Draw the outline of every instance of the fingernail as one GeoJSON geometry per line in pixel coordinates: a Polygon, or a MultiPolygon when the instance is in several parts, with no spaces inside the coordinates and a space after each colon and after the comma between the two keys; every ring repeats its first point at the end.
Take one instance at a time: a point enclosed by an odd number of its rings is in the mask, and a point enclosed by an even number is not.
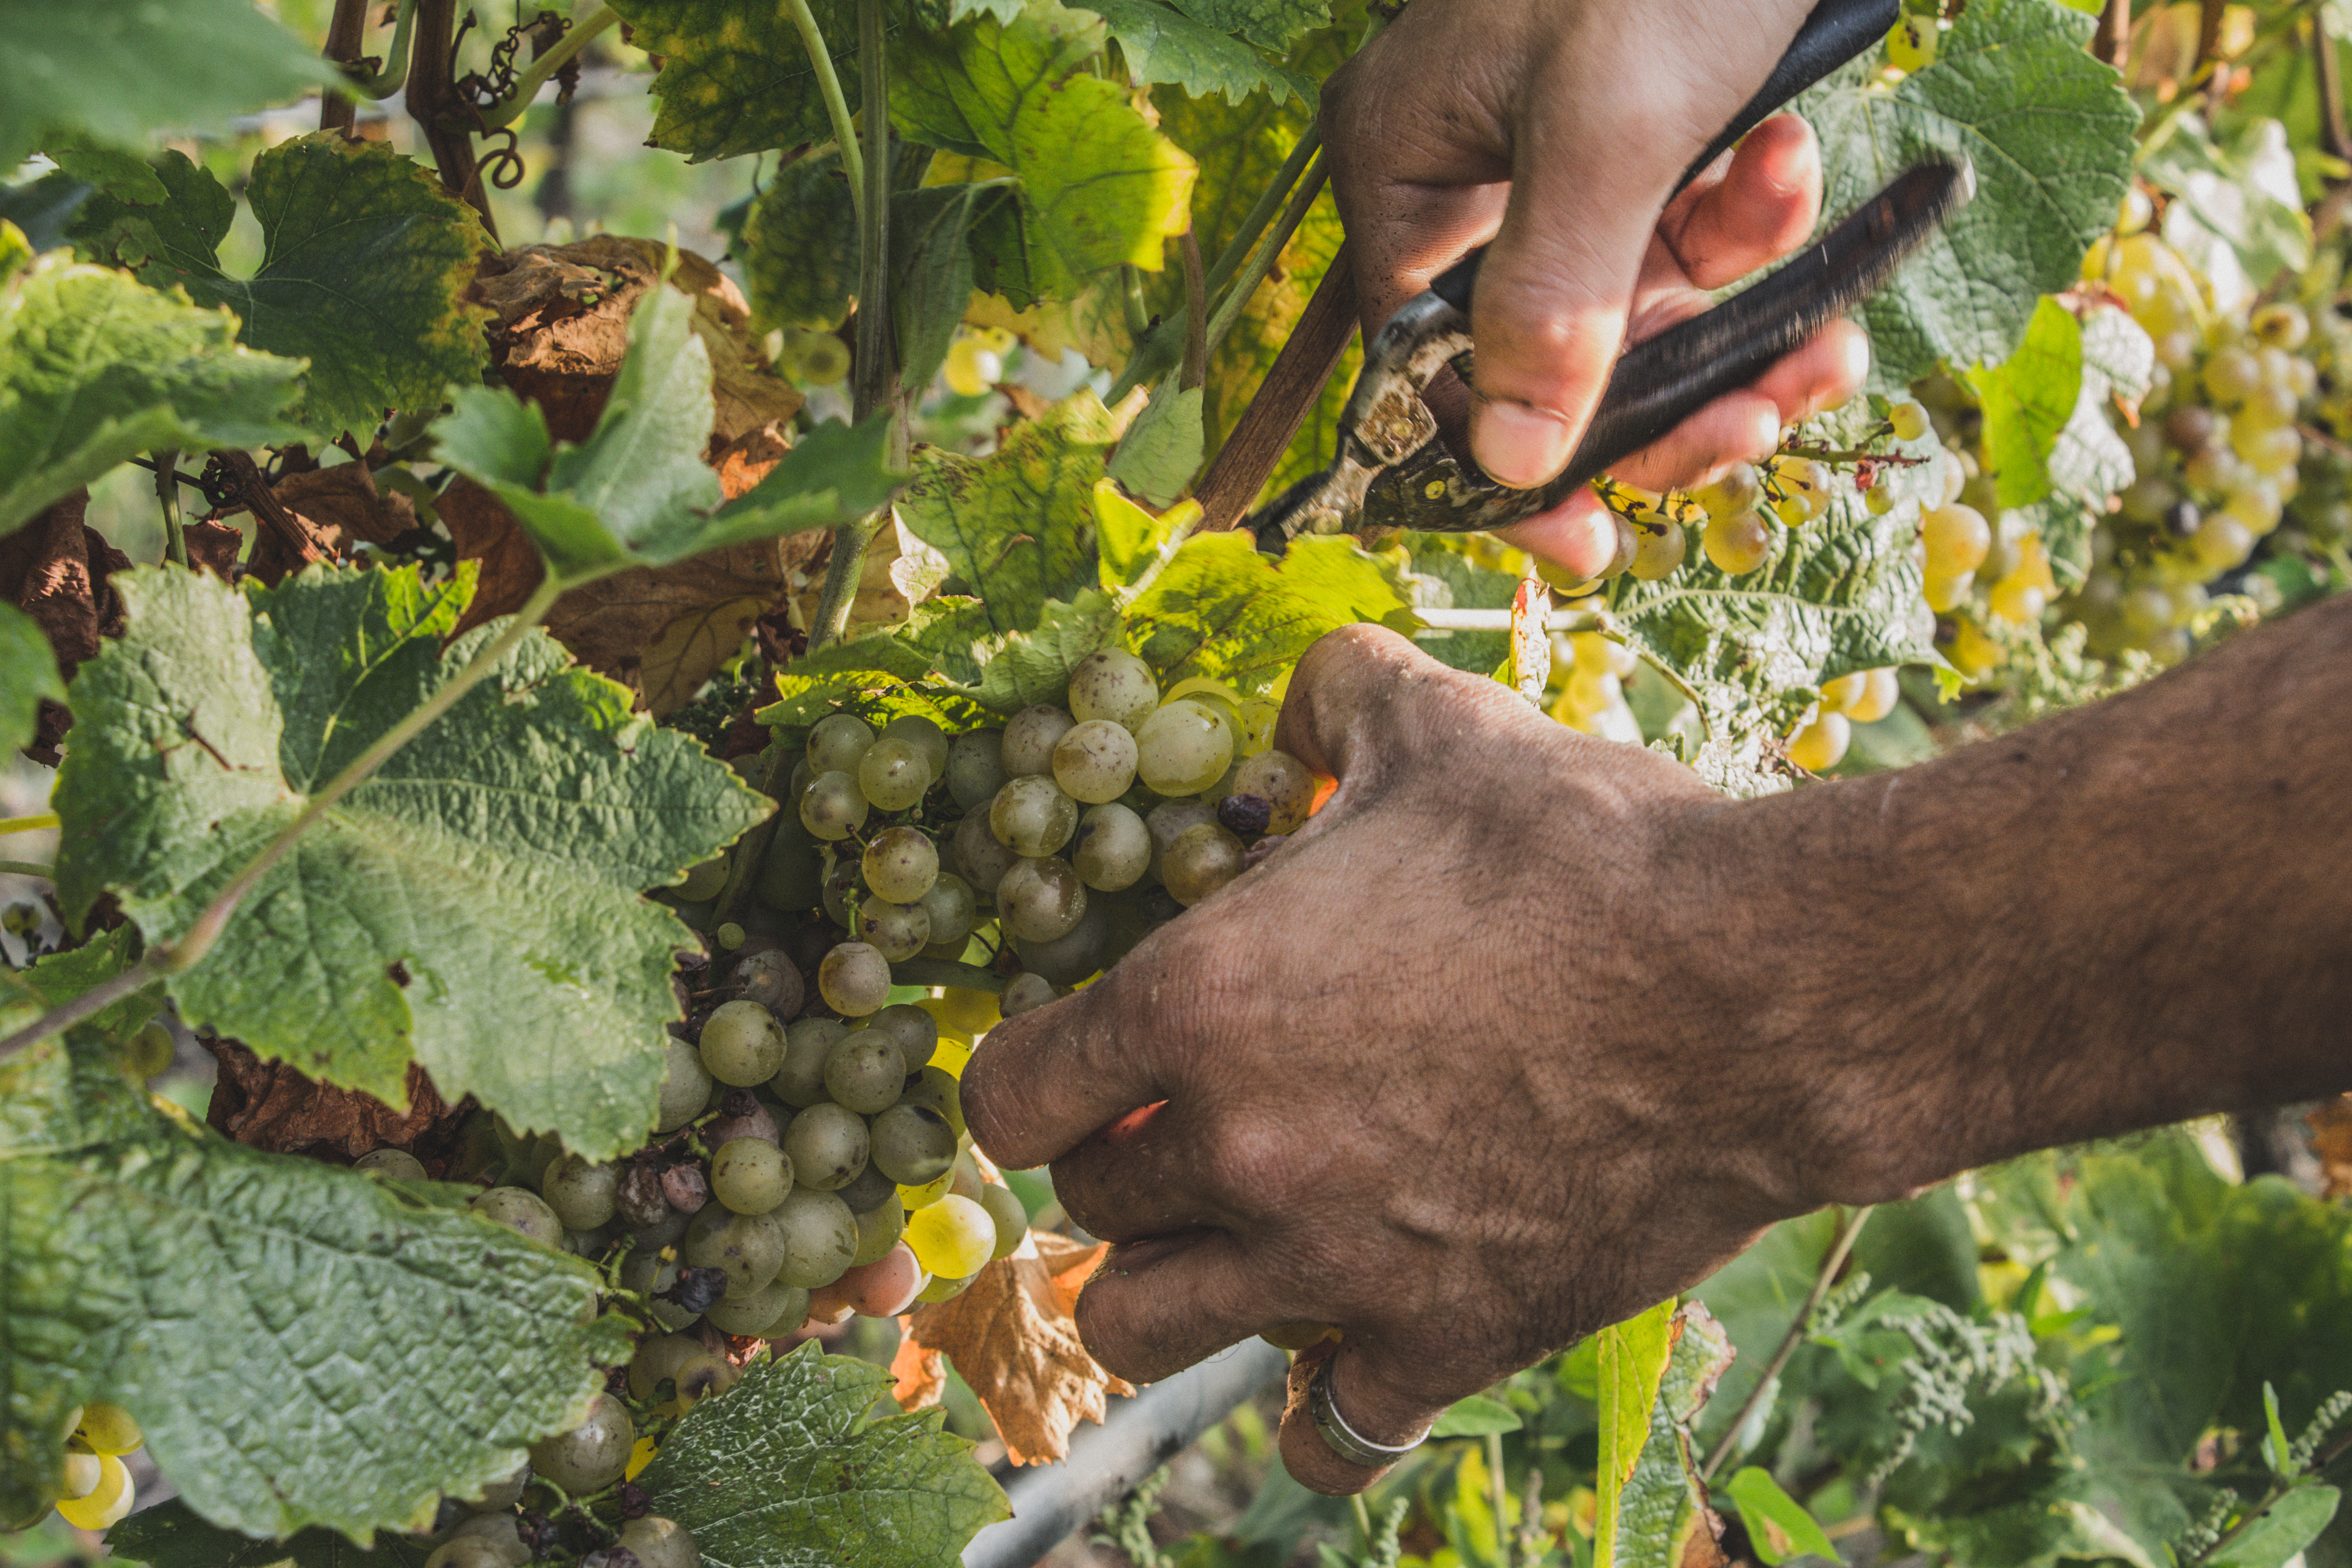
{"type": "Polygon", "coordinates": [[[1494,480],[1507,487],[1525,489],[1542,484],[1559,473],[1570,456],[1570,431],[1565,422],[1553,414],[1520,402],[1496,400],[1482,402],[1475,413],[1472,435],[1473,454],[1480,468],[1494,480]]]}

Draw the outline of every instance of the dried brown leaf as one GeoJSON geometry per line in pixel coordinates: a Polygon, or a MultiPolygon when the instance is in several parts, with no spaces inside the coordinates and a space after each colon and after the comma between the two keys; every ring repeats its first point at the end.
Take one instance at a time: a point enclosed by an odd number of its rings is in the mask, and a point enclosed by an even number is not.
{"type": "Polygon", "coordinates": [[[947,1301],[921,1306],[901,1321],[906,1334],[891,1367],[902,1408],[914,1409],[937,1402],[945,1378],[940,1358],[950,1357],[993,1420],[1015,1465],[1058,1461],[1067,1455],[1069,1435],[1080,1418],[1103,1421],[1108,1394],[1132,1395],[1134,1388],[1097,1364],[1079,1341],[1073,1316],[1077,1293],[1108,1252],[1108,1244],[1083,1245],[1050,1232],[1033,1231],[1020,1253],[987,1265],[963,1293],[947,1301]]]}
{"type": "Polygon", "coordinates": [[[210,571],[226,581],[234,581],[236,564],[244,542],[243,533],[232,525],[224,522],[206,521],[184,524],[184,534],[190,565],[194,569],[210,571]]]}
{"type": "Polygon", "coordinates": [[[363,463],[354,462],[288,476],[272,486],[275,497],[286,509],[302,518],[325,543],[346,556],[360,543],[386,544],[415,526],[414,505],[406,496],[380,492],[371,471],[363,463]]]}
{"type": "MultiPolygon", "coordinates": [[[[106,582],[110,573],[129,568],[131,561],[84,523],[88,491],[76,491],[0,541],[0,597],[28,614],[47,637],[62,675],[69,680],[80,662],[96,655],[101,637],[120,635],[123,622],[122,604],[106,582]]],[[[41,702],[35,741],[25,751],[35,760],[52,766],[59,760],[57,749],[72,720],[64,707],[46,700],[41,702]]]]}
{"type": "Polygon", "coordinates": [[[368,1095],[316,1082],[282,1062],[263,1062],[237,1041],[208,1042],[220,1070],[205,1116],[210,1125],[236,1142],[278,1152],[332,1153],[353,1159],[384,1146],[411,1151],[436,1174],[457,1142],[466,1112],[446,1103],[420,1067],[411,1064],[407,1078],[408,1110],[400,1111],[368,1095]]]}

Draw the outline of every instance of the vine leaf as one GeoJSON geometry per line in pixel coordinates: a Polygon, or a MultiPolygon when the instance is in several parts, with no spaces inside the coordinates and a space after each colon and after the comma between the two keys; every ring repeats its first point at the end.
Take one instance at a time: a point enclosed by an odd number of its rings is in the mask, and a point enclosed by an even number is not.
{"type": "Polygon", "coordinates": [[[433,426],[441,459],[490,490],[509,508],[559,576],[583,582],[628,566],[659,566],[727,546],[854,520],[887,500],[895,479],[885,467],[888,416],[877,413],[856,427],[829,422],[806,434],[750,491],[722,505],[721,479],[703,460],[714,417],[709,353],[693,329],[694,301],[677,289],[650,289],[630,320],[628,346],[595,429],[580,446],[554,441],[541,409],[500,388],[467,387],[457,392],[454,409],[433,426]]]}
{"type": "Polygon", "coordinates": [[[846,319],[856,289],[857,268],[856,208],[837,149],[786,163],[752,199],[745,216],[740,247],[756,331],[790,326],[822,331],[834,331],[846,319]]]}
{"type": "Polygon", "coordinates": [[[1078,1292],[1108,1252],[1108,1244],[1084,1245],[1052,1233],[1034,1232],[1018,1252],[987,1266],[962,1293],[948,1301],[919,1307],[906,1321],[906,1334],[891,1368],[900,1405],[911,1410],[938,1404],[944,1385],[941,1357],[950,1359],[988,1410],[1015,1465],[1059,1461],[1067,1456],[1069,1435],[1081,1418],[1102,1422],[1108,1394],[1133,1394],[1133,1387],[1099,1367],[1079,1341],[1073,1316],[1078,1292]]]}
{"type": "Polygon", "coordinates": [[[1090,0],[1086,8],[1103,17],[1124,54],[1131,79],[1139,85],[1171,83],[1194,99],[1218,92],[1235,102],[1262,89],[1279,98],[1312,99],[1311,83],[1270,60],[1250,43],[1190,13],[1202,7],[1165,5],[1157,0],[1090,0]]]}
{"type": "Polygon", "coordinates": [[[881,1368],[852,1358],[827,1356],[811,1341],[785,1355],[754,1363],[727,1394],[698,1404],[666,1440],[651,1466],[638,1479],[655,1513],[675,1520],[691,1533],[706,1568],[952,1568],[962,1548],[981,1527],[1011,1513],[1002,1490],[972,1456],[971,1442],[942,1431],[943,1412],[868,1418],[867,1413],[890,1380],[881,1368]]]}
{"type": "MultiPolygon", "coordinates": [[[[1652,1364],[1660,1368],[1653,1399],[1623,1405],[1614,1447],[1604,1438],[1604,1451],[1623,1461],[1616,1472],[1625,1477],[1611,1513],[1611,1533],[1596,1537],[1596,1562],[1607,1546],[1616,1568],[1721,1568],[1727,1561],[1714,1539],[1719,1525],[1707,1507],[1707,1489],[1696,1471],[1692,1428],[1736,1352],[1705,1307],[1693,1301],[1663,1320],[1655,1309],[1634,1322],[1642,1326],[1632,1361],[1643,1376],[1652,1364]],[[1663,1329],[1667,1353],[1656,1357],[1655,1335],[1663,1329]]],[[[1611,1397],[1609,1341],[1601,1343],[1604,1410],[1611,1397]]]]}
{"type": "Polygon", "coordinates": [[[1204,447],[1202,388],[1180,389],[1177,376],[1171,374],[1159,384],[1119,443],[1108,467],[1108,475],[1155,507],[1167,507],[1181,494],[1201,467],[1204,447]]]}
{"type": "Polygon", "coordinates": [[[1861,307],[1874,348],[1870,386],[1895,395],[1943,360],[1958,366],[2006,360],[2042,296],[2068,287],[2091,240],[2108,229],[2129,180],[2137,110],[2111,68],[2084,51],[2095,19],[2046,0],[1974,0],[1943,37],[1936,60],[1887,90],[1874,86],[1874,58],[1851,65],[1795,101],[1821,137],[1824,169],[1824,222],[1844,216],[1909,164],[1927,157],[1967,156],[1978,180],[1976,197],[1933,234],[1891,283],[1861,307]]]}
{"type": "Polygon", "coordinates": [[[978,616],[983,632],[1000,635],[1033,627],[1048,599],[1067,599],[1095,582],[1093,492],[1112,439],[1112,418],[1090,392],[1081,392],[1038,418],[1014,426],[993,455],[977,459],[930,447],[919,456],[916,475],[898,502],[898,515],[910,532],[946,556],[950,569],[948,590],[978,594],[982,603],[978,616]]]}
{"type": "Polygon", "coordinates": [[[1003,166],[1013,177],[1016,203],[999,202],[972,231],[979,285],[1024,307],[1043,297],[1069,298],[1095,275],[1123,264],[1157,272],[1164,262],[1164,241],[1186,231],[1195,165],[1136,109],[1123,88],[1090,73],[1087,61],[1102,47],[1107,29],[1098,17],[1045,0],[1034,0],[1013,21],[985,16],[949,31],[922,32],[903,41],[890,104],[894,122],[913,140],[1003,166]]]}
{"type": "Polygon", "coordinates": [[[1222,531],[1190,538],[1128,610],[1125,637],[1136,653],[1153,668],[1164,685],[1199,675],[1249,689],[1265,687],[1325,633],[1359,621],[1381,624],[1408,634],[1419,624],[1412,616],[1410,595],[1393,563],[1368,554],[1352,538],[1301,536],[1276,563],[1258,552],[1248,534],[1222,531]]]}
{"type": "Polygon", "coordinates": [[[2061,432],[2074,414],[2084,377],[2082,330],[2074,316],[2054,298],[2042,297],[2020,342],[2003,363],[1970,368],[1964,375],[1980,400],[1984,421],[1984,451],[1996,479],[1999,505],[2005,510],[2041,500],[2052,489],[2050,461],[2061,432]]]}
{"type": "Polygon", "coordinates": [[[0,603],[0,752],[10,752],[30,742],[36,733],[39,703],[44,700],[63,702],[66,693],[53,653],[39,626],[31,617],[12,606],[0,603]]]}
{"type": "Polygon", "coordinates": [[[56,501],[142,451],[163,447],[252,447],[295,434],[284,416],[302,368],[298,363],[238,348],[236,317],[225,310],[195,308],[114,271],[50,256],[0,284],[0,535],[11,531],[56,501]]]}
{"type": "MultiPolygon", "coordinates": [[[[451,1102],[470,1092],[518,1128],[555,1131],[573,1152],[600,1160],[638,1143],[652,1122],[666,1025],[679,1016],[668,973],[688,934],[667,910],[637,896],[722,849],[771,809],[689,739],[631,715],[625,688],[573,667],[552,639],[534,631],[499,668],[326,815],[245,899],[210,956],[167,982],[184,1020],[242,1039],[258,1055],[402,1107],[412,1056],[451,1102]]],[[[155,567],[117,575],[130,629],[82,668],[68,689],[83,738],[61,771],[60,900],[76,920],[108,891],[150,941],[177,941],[213,896],[304,809],[308,797],[448,679],[497,629],[487,626],[442,648],[471,592],[472,572],[434,586],[411,569],[362,571],[319,569],[244,595],[209,576],[155,567]]]]}
{"type": "Polygon", "coordinates": [[[1812,1513],[1785,1492],[1767,1469],[1749,1465],[1734,1473],[1725,1488],[1738,1505],[1751,1539],[1768,1568],[1775,1568],[1793,1556],[1810,1553],[1843,1566],[1844,1561],[1812,1513]]]}
{"type": "MultiPolygon", "coordinates": [[[[464,1497],[516,1468],[529,1443],[579,1418],[603,1377],[590,1363],[596,1279],[585,1266],[460,1210],[431,1205],[353,1171],[229,1144],[140,1091],[110,1059],[94,1023],[0,1063],[0,1386],[7,1390],[0,1428],[0,1517],[19,1518],[55,1484],[73,1408],[97,1399],[124,1405],[141,1424],[150,1451],[194,1511],[222,1529],[272,1537],[322,1524],[366,1543],[374,1531],[427,1525],[443,1491],[464,1497]]],[[[95,976],[84,973],[43,994],[52,1005],[95,976]]],[[[123,956],[110,939],[100,955],[119,968],[123,956]]],[[[30,972],[37,991],[55,960],[30,972]]]]}
{"type": "Polygon", "coordinates": [[[1603,1328],[1596,1337],[1600,1433],[1596,1491],[1595,1554],[1615,1561],[1622,1491],[1633,1477],[1649,1437],[1651,1417],[1675,1341],[1674,1301],[1661,1303],[1622,1322],[1603,1328]]]}
{"type": "MultiPolygon", "coordinates": [[[[651,89],[658,100],[651,143],[684,154],[693,163],[833,140],[833,127],[806,48],[787,6],[761,0],[623,0],[614,7],[629,25],[634,44],[663,60],[651,89]]],[[[810,0],[852,111],[858,106],[857,16],[854,0],[810,0]]],[[[893,34],[901,25],[894,7],[885,26],[893,34]]]]}
{"type": "Polygon", "coordinates": [[[437,408],[450,385],[478,383],[488,358],[483,327],[488,313],[462,300],[480,257],[495,248],[469,208],[443,191],[432,171],[382,144],[321,132],[284,142],[257,157],[246,195],[265,242],[264,259],[250,279],[231,279],[221,269],[217,249],[234,217],[235,200],[213,174],[173,151],[153,164],[167,198],[150,203],[103,191],[85,204],[71,234],[86,257],[132,268],[152,286],[180,285],[198,304],[228,306],[243,321],[242,341],[257,350],[310,360],[299,417],[318,434],[370,433],[388,408],[437,408]]]}
{"type": "Polygon", "coordinates": [[[179,0],[172,5],[9,6],[0,11],[0,168],[13,169],[47,142],[84,138],[121,146],[140,147],[152,131],[192,129],[339,79],[331,66],[292,32],[244,0],[179,0]]]}
{"type": "MultiPolygon", "coordinates": [[[[1762,567],[1742,576],[1727,575],[1696,552],[1679,573],[1661,584],[1622,580],[1612,607],[1635,647],[1685,676],[1723,753],[1715,765],[1720,781],[1753,788],[1756,782],[1735,756],[1759,739],[1785,733],[1816,698],[1818,683],[1848,672],[1900,664],[1941,662],[1933,646],[1933,619],[1921,595],[1921,569],[1914,548],[1919,521],[1916,505],[1901,504],[1884,516],[1871,517],[1857,494],[1841,487],[1826,517],[1797,529],[1774,528],[1775,552],[1762,567]]],[[[1902,449],[1932,446],[1931,435],[1902,449]]]]}

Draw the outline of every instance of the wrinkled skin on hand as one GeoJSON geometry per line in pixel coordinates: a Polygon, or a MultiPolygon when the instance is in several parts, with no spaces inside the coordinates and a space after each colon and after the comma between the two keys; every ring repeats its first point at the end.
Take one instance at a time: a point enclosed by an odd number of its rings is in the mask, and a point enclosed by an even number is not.
{"type": "MultiPolygon", "coordinates": [[[[1052,1162],[1058,1196],[1078,1225],[1119,1245],[1078,1304],[1080,1332],[1103,1364],[1138,1382],[1165,1375],[1245,1336],[1299,1319],[1343,1325],[1334,1390],[1351,1423],[1378,1440],[1405,1440],[1451,1401],[1709,1272],[1772,1220],[1815,1207],[1826,1194],[1732,1133],[1808,1119],[1805,1085],[1769,1093],[1687,1049],[1719,1032],[1706,991],[1690,980],[1709,963],[1649,896],[1690,826],[1722,806],[1687,769],[1641,749],[1591,739],[1545,719],[1502,685],[1439,667],[1391,633],[1357,627],[1319,643],[1298,670],[1276,743],[1340,781],[1330,801],[1262,866],[1156,933],[1092,987],[993,1030],[965,1079],[964,1110],[991,1156],[1013,1166],[1052,1162]]],[[[1285,1428],[1285,1460],[1307,1485],[1351,1491],[1370,1479],[1295,1424],[1285,1428]]]]}
{"type": "MultiPolygon", "coordinates": [[[[1802,246],[1820,216],[1822,170],[1811,129],[1792,114],[1767,121],[1669,204],[1664,198],[1686,166],[1760,85],[1809,6],[1795,0],[1734,5],[1702,0],[1417,0],[1327,84],[1319,118],[1368,332],[1475,245],[1491,241],[1472,302],[1478,384],[1473,395],[1445,372],[1428,395],[1447,441],[1506,484],[1536,486],[1565,466],[1623,343],[1647,337],[1707,307],[1707,295],[1802,246]]],[[[1616,471],[1619,478],[1653,489],[1687,485],[1775,449],[1781,427],[1852,396],[1867,372],[1867,337],[1855,323],[1834,321],[1749,388],[1716,400],[1616,471]]],[[[1503,534],[1580,576],[1597,575],[1617,548],[1616,529],[1590,491],[1503,534]]]]}
{"type": "MultiPolygon", "coordinates": [[[[2340,808],[2352,735],[2343,719],[2352,654],[2352,597],[2241,636],[2132,691],[1908,769],[1733,803],[1657,753],[1565,730],[1495,682],[1443,668],[1387,631],[1354,626],[1318,642],[1295,674],[1276,742],[1339,782],[1324,808],[1257,867],[1155,932],[1091,987],[992,1029],[963,1077],[962,1107],[982,1146],[1006,1165],[1049,1163],[1072,1217],[1118,1246],[1079,1300],[1079,1329],[1105,1366],[1137,1382],[1166,1374],[1246,1335],[1307,1320],[1341,1327],[1333,1385],[1342,1413],[1373,1441],[1405,1442],[1454,1399],[1701,1279],[1772,1221],[1830,1203],[1874,1203],[2022,1151],[2352,1089],[2352,816],[2340,808]]],[[[1349,1492],[1371,1483],[1294,1415],[1283,1427],[1285,1463],[1307,1486],[1349,1492]]]]}

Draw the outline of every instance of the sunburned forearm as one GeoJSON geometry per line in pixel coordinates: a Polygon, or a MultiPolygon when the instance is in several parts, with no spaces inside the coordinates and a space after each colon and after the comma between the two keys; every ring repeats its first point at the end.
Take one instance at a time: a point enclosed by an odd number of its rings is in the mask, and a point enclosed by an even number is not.
{"type": "Polygon", "coordinates": [[[1823,1082],[1851,1099],[1843,1120],[1890,1164],[1877,1178],[1913,1184],[2031,1148],[2352,1088],[2352,816],[2342,804],[2352,766],[2352,602],[2339,601],[2248,635],[2137,690],[1908,771],[1809,792],[1743,812],[1742,830],[1779,839],[1799,911],[1822,911],[1819,959],[1834,980],[1810,993],[1830,1007],[1780,1011],[1827,1033],[1803,1045],[1837,1064],[1823,1082]]]}

